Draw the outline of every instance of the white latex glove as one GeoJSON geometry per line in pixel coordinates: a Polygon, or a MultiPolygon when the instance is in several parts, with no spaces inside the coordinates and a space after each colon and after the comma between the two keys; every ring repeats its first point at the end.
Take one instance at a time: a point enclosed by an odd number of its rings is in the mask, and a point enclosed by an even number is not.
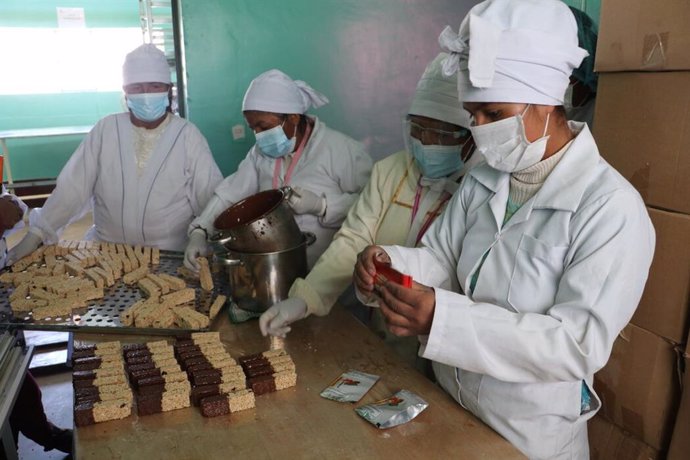
{"type": "Polygon", "coordinates": [[[292,186],[292,192],[288,199],[288,203],[292,208],[295,214],[312,214],[320,217],[324,215],[326,210],[326,201],[325,197],[319,195],[307,189],[297,186],[292,186]]]}
{"type": "Polygon", "coordinates": [[[7,257],[7,265],[11,265],[17,261],[27,256],[37,249],[42,244],[42,238],[35,234],[30,232],[27,232],[20,242],[9,251],[7,257]]]}
{"type": "Polygon", "coordinates": [[[289,325],[297,321],[306,317],[307,311],[307,304],[301,299],[291,297],[275,304],[262,314],[259,320],[260,328],[263,336],[271,335],[284,338],[291,329],[289,325]]]}
{"type": "Polygon", "coordinates": [[[191,232],[189,239],[189,242],[185,250],[184,259],[184,266],[196,273],[199,272],[200,267],[197,261],[197,257],[206,256],[208,253],[208,248],[206,236],[206,232],[200,229],[196,229],[191,232]]]}

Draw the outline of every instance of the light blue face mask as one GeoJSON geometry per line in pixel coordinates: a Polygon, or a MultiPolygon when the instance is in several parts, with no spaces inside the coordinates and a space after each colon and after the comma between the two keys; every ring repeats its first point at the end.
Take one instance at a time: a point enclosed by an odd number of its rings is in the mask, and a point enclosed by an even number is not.
{"type": "Polygon", "coordinates": [[[127,105],[137,119],[147,122],[155,121],[163,117],[169,104],[168,92],[159,92],[155,93],[127,94],[127,105]]]}
{"type": "Polygon", "coordinates": [[[423,176],[432,179],[442,178],[452,174],[460,170],[464,166],[464,162],[461,157],[461,151],[464,145],[424,145],[418,139],[410,137],[410,152],[415,159],[420,169],[423,176]]]}
{"type": "Polygon", "coordinates": [[[256,144],[260,151],[265,155],[272,158],[278,158],[288,154],[294,150],[296,142],[296,137],[294,136],[289,140],[282,129],[285,122],[282,124],[256,134],[255,132],[256,144]]]}

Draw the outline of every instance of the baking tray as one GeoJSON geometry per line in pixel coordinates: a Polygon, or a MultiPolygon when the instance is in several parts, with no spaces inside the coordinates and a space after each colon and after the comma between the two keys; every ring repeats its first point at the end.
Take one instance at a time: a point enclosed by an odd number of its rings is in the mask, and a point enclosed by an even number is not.
{"type": "MultiPolygon", "coordinates": [[[[105,289],[105,297],[90,301],[88,307],[80,309],[73,309],[71,317],[60,317],[35,320],[30,312],[18,317],[13,313],[8,299],[14,288],[11,284],[0,283],[0,326],[8,326],[22,329],[64,331],[78,331],[100,333],[155,335],[170,335],[196,331],[192,329],[180,328],[148,328],[125,326],[120,322],[119,315],[144,297],[136,285],[129,286],[119,279],[113,286],[105,289]]],[[[228,296],[228,280],[225,270],[214,263],[211,268],[214,282],[214,290],[210,292],[202,291],[197,282],[186,280],[189,287],[194,287],[196,291],[195,310],[208,315],[209,308],[214,298],[220,294],[228,296]]],[[[178,276],[177,270],[183,263],[183,254],[178,252],[160,251],[160,265],[149,266],[152,273],[165,273],[178,276]]]]}

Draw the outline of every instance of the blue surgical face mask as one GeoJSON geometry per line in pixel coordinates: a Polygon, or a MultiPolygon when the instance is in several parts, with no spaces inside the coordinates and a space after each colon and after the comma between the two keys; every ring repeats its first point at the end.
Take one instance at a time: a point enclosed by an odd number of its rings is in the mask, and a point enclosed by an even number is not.
{"type": "Polygon", "coordinates": [[[415,159],[420,169],[423,176],[432,179],[442,178],[450,175],[462,169],[464,165],[461,155],[461,151],[464,145],[424,145],[418,139],[410,137],[409,141],[410,145],[410,152],[415,159]]]}
{"type": "Polygon", "coordinates": [[[127,105],[137,119],[147,122],[151,122],[160,119],[166,112],[169,102],[168,92],[160,92],[156,93],[127,94],[127,105]]]}
{"type": "Polygon", "coordinates": [[[294,150],[296,142],[296,137],[294,136],[290,139],[287,138],[283,129],[284,121],[283,124],[279,125],[267,130],[255,134],[256,140],[256,144],[260,151],[265,155],[272,158],[278,158],[286,155],[290,153],[294,150]]]}

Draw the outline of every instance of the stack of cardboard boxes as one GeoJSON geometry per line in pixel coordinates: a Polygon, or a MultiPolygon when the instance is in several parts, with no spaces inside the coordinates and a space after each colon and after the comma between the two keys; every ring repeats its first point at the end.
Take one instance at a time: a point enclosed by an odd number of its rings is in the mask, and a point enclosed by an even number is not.
{"type": "Polygon", "coordinates": [[[690,371],[686,371],[686,385],[682,409],[678,411],[684,370],[690,367],[683,357],[688,337],[688,320],[690,283],[690,0],[603,0],[595,69],[600,72],[594,124],[594,135],[602,156],[635,186],[645,202],[656,231],[656,251],[643,297],[631,322],[617,338],[609,363],[595,377],[595,388],[604,402],[601,412],[589,425],[592,459],[662,459],[667,452],[670,458],[690,458],[690,371]]]}

